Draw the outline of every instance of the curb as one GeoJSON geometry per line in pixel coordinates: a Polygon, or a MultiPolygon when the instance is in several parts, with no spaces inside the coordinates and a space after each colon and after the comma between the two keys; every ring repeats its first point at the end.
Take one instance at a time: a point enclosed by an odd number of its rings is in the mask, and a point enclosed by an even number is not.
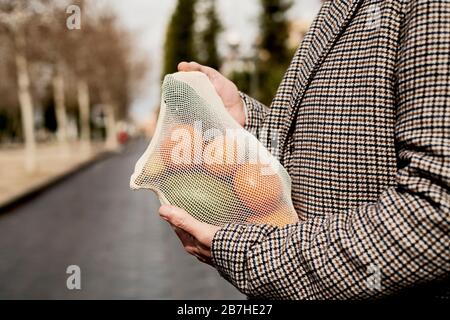
{"type": "Polygon", "coordinates": [[[65,172],[55,176],[42,183],[41,183],[10,199],[0,204],[0,215],[12,210],[27,201],[29,201],[48,189],[62,182],[80,172],[88,168],[94,164],[109,157],[118,153],[117,151],[105,151],[100,153],[92,158],[72,168],[65,172]]]}

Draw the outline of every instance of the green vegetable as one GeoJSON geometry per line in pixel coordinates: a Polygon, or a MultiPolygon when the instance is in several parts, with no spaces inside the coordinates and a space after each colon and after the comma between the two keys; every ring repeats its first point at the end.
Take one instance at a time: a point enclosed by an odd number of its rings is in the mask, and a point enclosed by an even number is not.
{"type": "Polygon", "coordinates": [[[168,176],[162,184],[161,187],[162,192],[171,205],[174,205],[184,209],[190,214],[201,221],[211,224],[220,226],[224,225],[227,221],[238,221],[246,218],[246,215],[239,214],[238,210],[242,205],[230,186],[226,183],[205,173],[200,173],[179,173],[168,176]],[[219,208],[223,209],[219,212],[219,208]]]}

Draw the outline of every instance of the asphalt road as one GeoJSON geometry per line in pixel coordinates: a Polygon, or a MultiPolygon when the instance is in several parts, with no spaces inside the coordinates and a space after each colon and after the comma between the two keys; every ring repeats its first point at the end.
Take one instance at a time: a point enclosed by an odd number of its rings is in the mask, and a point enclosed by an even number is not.
{"type": "Polygon", "coordinates": [[[216,271],[184,253],[175,235],[168,225],[157,216],[159,201],[151,191],[130,191],[128,184],[135,162],[145,149],[146,141],[131,143],[123,153],[102,160],[47,190],[35,198],[0,216],[0,299],[244,299],[242,295],[218,275],[216,271]],[[78,265],[81,270],[81,290],[68,290],[66,284],[67,277],[66,270],[69,265],[78,265]]]}

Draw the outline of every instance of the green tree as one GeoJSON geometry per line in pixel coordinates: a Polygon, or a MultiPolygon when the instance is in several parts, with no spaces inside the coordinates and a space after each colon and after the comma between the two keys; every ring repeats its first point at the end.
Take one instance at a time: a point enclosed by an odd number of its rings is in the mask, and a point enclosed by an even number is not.
{"type": "Polygon", "coordinates": [[[194,37],[195,8],[196,0],[178,0],[175,10],[173,13],[166,31],[166,37],[164,47],[163,76],[168,73],[172,73],[176,71],[177,65],[180,61],[185,60],[189,61],[196,60],[194,37]]]}
{"type": "Polygon", "coordinates": [[[204,18],[205,22],[202,29],[199,33],[199,40],[197,44],[199,55],[199,62],[203,64],[219,70],[221,64],[220,59],[217,48],[217,41],[218,36],[222,30],[222,25],[218,17],[216,7],[216,0],[203,0],[206,6],[203,19],[204,18]]]}
{"type": "Polygon", "coordinates": [[[259,53],[256,65],[256,71],[258,74],[258,89],[257,98],[262,102],[269,105],[276,92],[278,86],[288,65],[291,58],[290,53],[286,41],[289,32],[288,27],[288,22],[286,14],[292,5],[292,0],[261,0],[262,10],[259,19],[260,31],[261,29],[259,48],[259,53]]]}

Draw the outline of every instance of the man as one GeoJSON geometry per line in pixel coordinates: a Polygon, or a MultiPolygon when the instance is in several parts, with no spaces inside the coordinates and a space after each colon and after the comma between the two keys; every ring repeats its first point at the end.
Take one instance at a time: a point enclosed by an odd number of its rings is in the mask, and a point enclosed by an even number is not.
{"type": "Polygon", "coordinates": [[[270,138],[262,139],[260,132],[278,132],[280,160],[292,177],[292,199],[298,214],[307,220],[281,228],[265,225],[229,225],[219,228],[197,221],[181,209],[163,205],[160,210],[161,216],[173,225],[187,251],[217,268],[220,274],[249,297],[292,299],[330,299],[384,297],[405,292],[410,295],[434,296],[447,294],[450,258],[450,1],[434,0],[343,0],[325,2],[284,77],[270,109],[244,94],[240,94],[232,83],[216,71],[196,63],[180,63],[179,71],[199,70],[208,75],[233,117],[268,145],[270,138]]]}

